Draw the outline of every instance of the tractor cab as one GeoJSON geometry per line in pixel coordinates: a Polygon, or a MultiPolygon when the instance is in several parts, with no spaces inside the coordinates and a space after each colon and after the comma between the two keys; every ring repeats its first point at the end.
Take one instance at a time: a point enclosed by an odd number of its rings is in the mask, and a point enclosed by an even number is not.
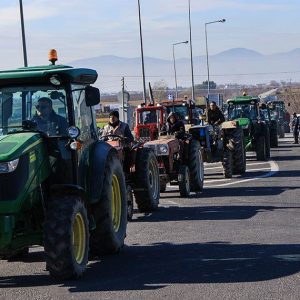
{"type": "Polygon", "coordinates": [[[160,105],[155,106],[140,106],[136,109],[135,114],[135,126],[134,131],[136,140],[140,140],[147,141],[154,140],[158,138],[161,130],[163,130],[166,123],[167,115],[167,111],[165,107],[160,105]]]}
{"type": "Polygon", "coordinates": [[[162,101],[160,104],[166,107],[168,115],[171,112],[175,112],[180,120],[186,124],[199,125],[200,123],[200,117],[203,113],[203,110],[194,103],[193,101],[189,100],[176,100],[172,101],[162,101]]]}

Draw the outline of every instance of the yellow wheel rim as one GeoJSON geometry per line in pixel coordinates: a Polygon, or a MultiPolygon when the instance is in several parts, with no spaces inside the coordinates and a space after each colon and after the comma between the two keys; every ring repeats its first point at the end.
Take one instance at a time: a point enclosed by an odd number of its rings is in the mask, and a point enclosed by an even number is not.
{"type": "Polygon", "coordinates": [[[75,259],[78,264],[82,263],[83,260],[85,255],[86,245],[86,235],[85,224],[84,219],[81,213],[78,212],[75,217],[74,223],[73,226],[73,251],[75,259]]]}
{"type": "Polygon", "coordinates": [[[111,204],[112,216],[112,220],[115,232],[117,232],[119,229],[121,221],[121,208],[122,210],[121,203],[122,203],[121,194],[120,188],[119,181],[116,175],[113,175],[112,182],[112,191],[111,204]]]}

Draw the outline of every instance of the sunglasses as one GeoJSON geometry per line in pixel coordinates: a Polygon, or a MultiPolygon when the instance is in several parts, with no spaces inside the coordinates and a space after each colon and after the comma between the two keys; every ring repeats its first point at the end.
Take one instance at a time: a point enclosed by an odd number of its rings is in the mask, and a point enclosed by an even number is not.
{"type": "Polygon", "coordinates": [[[39,109],[43,110],[48,108],[51,106],[45,105],[36,105],[36,109],[41,110],[39,109]]]}

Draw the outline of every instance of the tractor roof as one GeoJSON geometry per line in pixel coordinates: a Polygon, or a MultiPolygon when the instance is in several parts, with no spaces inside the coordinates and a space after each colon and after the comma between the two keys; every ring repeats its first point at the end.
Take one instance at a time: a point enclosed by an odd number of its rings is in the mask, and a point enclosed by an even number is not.
{"type": "Polygon", "coordinates": [[[261,100],[257,97],[249,96],[238,96],[240,97],[236,97],[232,99],[228,99],[227,102],[228,103],[240,104],[244,104],[251,103],[253,100],[256,104],[257,103],[261,100]]]}
{"type": "Polygon", "coordinates": [[[95,70],[83,68],[74,68],[69,66],[61,65],[47,65],[49,66],[27,67],[17,69],[4,71],[0,71],[0,86],[4,86],[14,84],[42,84],[49,83],[49,79],[54,75],[58,76],[64,82],[68,82],[82,84],[91,84],[95,82],[98,76],[97,72],[95,70]]]}

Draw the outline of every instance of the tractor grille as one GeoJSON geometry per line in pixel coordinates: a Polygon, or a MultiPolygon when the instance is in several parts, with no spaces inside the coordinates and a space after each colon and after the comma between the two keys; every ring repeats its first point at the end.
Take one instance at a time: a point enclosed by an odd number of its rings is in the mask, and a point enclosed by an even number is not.
{"type": "Polygon", "coordinates": [[[141,138],[146,137],[150,137],[150,132],[149,128],[145,127],[143,128],[139,128],[139,133],[141,138]]]}
{"type": "Polygon", "coordinates": [[[24,187],[25,184],[28,178],[29,170],[29,158],[28,154],[23,156],[19,158],[19,163],[15,171],[8,173],[0,174],[0,201],[11,201],[16,199],[24,187]]]}

